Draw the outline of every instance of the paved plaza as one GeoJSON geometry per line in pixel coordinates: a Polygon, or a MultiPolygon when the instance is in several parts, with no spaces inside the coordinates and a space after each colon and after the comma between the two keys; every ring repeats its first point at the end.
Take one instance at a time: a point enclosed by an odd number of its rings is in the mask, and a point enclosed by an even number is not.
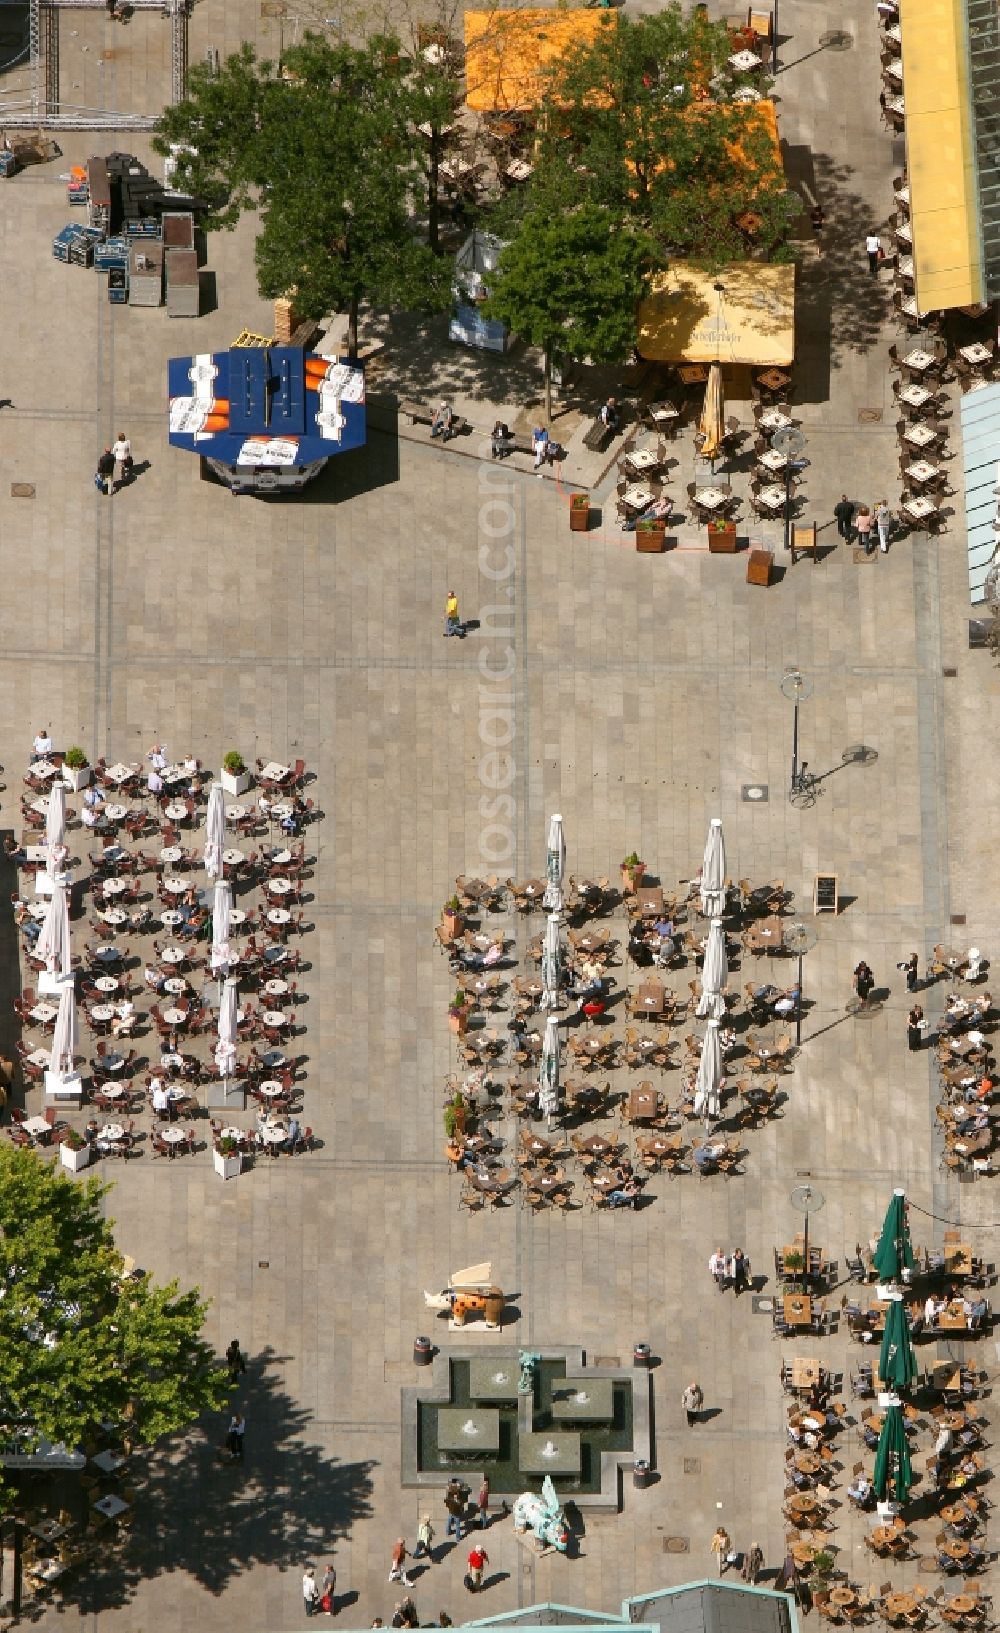
{"type": "MultiPolygon", "coordinates": [[[[941,1172],[932,1056],[907,1054],[901,957],[946,942],[998,956],[990,807],[998,739],[997,676],[988,654],[967,651],[967,559],[958,514],[941,540],[915,535],[861,566],[843,545],[765,589],[745,584],[745,556],[709,556],[690,526],[666,556],[638,555],[614,523],[614,473],[593,493],[605,519],[587,535],[571,534],[561,486],[428,444],[425,432],[373,430],[364,454],[344,457],[298,501],[235,500],[166,443],[166,357],[227,346],[242,328],[270,331],[270,314],[254,290],[250,231],[209,239],[219,306],[195,322],[106,303],[103,278],[52,260],[48,244],[68,216],[60,173],[95,149],[95,137],[64,136],[64,159],[0,183],[0,289],[3,293],[0,411],[0,748],[10,829],[32,735],[47,723],[57,744],[133,761],[157,738],[216,767],[225,751],[308,762],[321,818],[305,835],[316,862],[304,938],[305,1114],[321,1148],[221,1183],[209,1161],[113,1165],[119,1245],[157,1278],[201,1286],[219,1355],[235,1334],[248,1354],[246,1465],[219,1461],[226,1421],[208,1422],[138,1470],[130,1570],[99,1575],[39,1620],[81,1616],[100,1628],[300,1628],[302,1562],[336,1562],[341,1623],[358,1629],[391,1612],[399,1590],[386,1582],[392,1542],[429,1510],[443,1542],[443,1502],[400,1487],[399,1390],[418,1381],[412,1339],[429,1328],[422,1295],[459,1266],[486,1259],[522,1314],[505,1336],[527,1346],[582,1345],[589,1357],[628,1363],[636,1340],[653,1346],[656,1484],[624,1493],[621,1515],[587,1517],[574,1558],[533,1558],[499,1519],[487,1533],[489,1593],[469,1600],[460,1547],[414,1575],[422,1621],[548,1601],[594,1607],[710,1573],[709,1539],[721,1518],[740,1549],[759,1541],[770,1567],[784,1556],[784,1405],[778,1368],[803,1346],[772,1340],[770,1315],[715,1291],[706,1264],[715,1245],[744,1246],[759,1277],[801,1222],[788,1197],[806,1178],[826,1197],[813,1236],[838,1261],[877,1231],[893,1186],[907,1187],[916,1242],[940,1246],[945,1221],[961,1223],[980,1255],[995,1258],[996,1180],[961,1185],[941,1172]],[[445,1011],[454,985],[433,930],[457,874],[539,875],[551,812],[564,815],[570,874],[617,879],[619,859],[634,848],[668,887],[699,866],[710,817],[723,817],[731,877],[783,881],[810,924],[814,875],[836,873],[843,912],[817,918],[818,943],[806,960],[804,1041],[782,1118],[748,1135],[745,1178],[654,1177],[642,1211],[531,1213],[522,1204],[469,1218],[443,1154],[443,1080],[459,1063],[445,1011]],[[815,687],[802,713],[802,753],[823,781],[813,809],[788,804],[792,713],[778,683],[794,663],[815,687]],[[110,501],[93,490],[96,455],[124,429],[143,471],[110,501]],[[865,956],[888,995],[868,1019],[848,1016],[852,968],[865,956]],[[464,642],[440,639],[450,587],[476,627],[464,642]],[[679,1394],[697,1376],[714,1416],[688,1431],[679,1394]],[[873,764],[841,764],[847,746],[874,747],[873,764]],[[740,798],[749,783],[768,786],[764,804],[740,798]]],[[[879,126],[875,11],[787,0],[776,96],[792,177],[812,174],[828,226],[802,277],[797,406],[808,439],[807,512],[832,547],[839,494],[896,500],[888,293],[868,278],[862,238],[891,208],[892,140],[879,126]],[[844,53],[819,47],[838,28],[855,38],[844,53]]],[[[166,27],[154,14],[122,29],[85,13],[64,32],[63,67],[86,101],[148,109],[170,84],[166,27]]],[[[191,61],[247,37],[276,50],[274,7],[204,0],[192,17],[191,61]]],[[[859,1580],[919,1581],[918,1566],[870,1561],[843,1487],[861,1446],[846,1431],[833,1536],[843,1568],[859,1580]]],[[[844,1330],[808,1346],[845,1377],[857,1355],[844,1330]]],[[[967,1350],[992,1370],[997,1346],[987,1337],[967,1350]]],[[[943,1003],[943,984],[921,997],[933,1022],[943,1003]]]]}

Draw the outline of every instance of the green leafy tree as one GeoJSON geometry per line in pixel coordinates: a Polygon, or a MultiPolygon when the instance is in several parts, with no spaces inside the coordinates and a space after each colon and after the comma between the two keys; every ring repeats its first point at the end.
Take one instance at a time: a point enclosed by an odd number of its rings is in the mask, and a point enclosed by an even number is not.
{"type": "Polygon", "coordinates": [[[649,242],[641,233],[622,228],[610,211],[591,203],[569,213],[549,215],[533,214],[524,218],[514,240],[504,249],[485,313],[502,321],[543,352],[546,418],[551,419],[551,373],[553,352],[557,349],[578,360],[585,358],[604,363],[624,360],[634,346],[636,335],[636,307],[645,290],[648,278],[649,242]]]}
{"type": "Polygon", "coordinates": [[[103,1420],[119,1424],[126,1446],[148,1445],[193,1423],[205,1409],[218,1410],[226,1400],[229,1385],[202,1336],[205,1308],[196,1291],[181,1291],[175,1283],[156,1288],[146,1276],[128,1277],[100,1203],[111,1188],[93,1179],[80,1185],[31,1152],[0,1147],[0,1418],[7,1436],[21,1432],[29,1445],[40,1437],[75,1448],[103,1420]]]}
{"type": "Polygon", "coordinates": [[[383,308],[442,311],[450,302],[450,282],[437,258],[415,235],[411,215],[415,141],[411,104],[398,39],[376,36],[359,48],[309,36],[284,54],[280,68],[258,60],[249,45],[228,59],[217,76],[201,65],[191,71],[188,99],[165,112],[154,143],[159,151],[181,144],[181,175],[212,207],[208,225],[231,228],[248,207],[261,212],[256,256],[260,294],[270,299],[294,289],[302,315],[317,318],[332,310],[348,312],[350,353],[356,356],[358,309],[364,300],[383,308]]]}

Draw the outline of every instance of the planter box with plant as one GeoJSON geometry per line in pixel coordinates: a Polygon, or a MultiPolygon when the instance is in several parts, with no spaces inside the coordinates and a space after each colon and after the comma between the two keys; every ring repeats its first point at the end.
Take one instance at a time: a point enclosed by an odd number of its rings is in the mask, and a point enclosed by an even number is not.
{"type": "Polygon", "coordinates": [[[663,553],[666,547],[666,518],[650,518],[637,522],[635,530],[635,543],[636,551],[642,553],[663,553]]]}
{"type": "Polygon", "coordinates": [[[223,789],[233,797],[237,797],[251,787],[252,778],[243,758],[237,751],[228,751],[224,757],[222,765],[220,778],[223,789]]]}
{"type": "Polygon", "coordinates": [[[589,496],[585,494],[575,494],[570,497],[569,510],[569,523],[571,531],[587,531],[590,523],[590,505],[589,496]]]}
{"type": "Polygon", "coordinates": [[[735,523],[722,520],[713,520],[708,523],[708,539],[710,553],[736,553],[737,539],[735,523]]]}
{"type": "Polygon", "coordinates": [[[463,929],[463,921],[459,897],[453,894],[442,910],[441,926],[447,940],[454,941],[463,929]]]}
{"type": "Polygon", "coordinates": [[[70,1171],[77,1172],[89,1165],[92,1158],[92,1147],[77,1130],[70,1130],[62,1139],[59,1146],[61,1164],[70,1171]]]}
{"type": "Polygon", "coordinates": [[[445,1132],[448,1139],[452,1140],[465,1134],[467,1111],[465,1101],[460,1093],[456,1093],[453,1099],[445,1109],[443,1116],[445,1132]]]}
{"type": "Polygon", "coordinates": [[[85,751],[79,745],[68,748],[63,758],[62,775],[65,786],[73,792],[77,792],[88,785],[91,780],[92,774],[85,751]]]}
{"type": "Polygon", "coordinates": [[[622,883],[625,890],[629,893],[633,893],[639,888],[645,875],[645,863],[639,859],[637,853],[633,851],[623,859],[620,865],[622,883]]]}
{"type": "Polygon", "coordinates": [[[213,1162],[215,1170],[225,1180],[239,1175],[242,1170],[242,1156],[238,1143],[229,1136],[219,1140],[213,1151],[213,1162]]]}
{"type": "Polygon", "coordinates": [[[461,1036],[467,1031],[469,1017],[474,1007],[474,1001],[459,989],[450,1003],[448,1013],[450,1030],[461,1036]]]}

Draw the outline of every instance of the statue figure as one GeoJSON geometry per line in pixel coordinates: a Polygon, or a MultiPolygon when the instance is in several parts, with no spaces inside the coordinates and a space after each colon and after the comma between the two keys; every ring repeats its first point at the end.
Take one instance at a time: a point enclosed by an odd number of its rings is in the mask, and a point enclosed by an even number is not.
{"type": "Polygon", "coordinates": [[[527,1395],[533,1393],[535,1369],[541,1358],[540,1353],[521,1350],[518,1357],[520,1372],[518,1387],[518,1393],[527,1395]]]}
{"type": "Polygon", "coordinates": [[[529,1531],[539,1546],[540,1553],[552,1548],[565,1554],[568,1546],[569,1533],[564,1514],[551,1478],[547,1475],[543,1482],[540,1495],[530,1491],[519,1495],[513,1506],[513,1522],[516,1535],[523,1536],[529,1531]]]}
{"type": "Polygon", "coordinates": [[[453,1273],[446,1288],[435,1295],[424,1290],[425,1305],[429,1309],[448,1313],[457,1326],[463,1326],[470,1316],[481,1316],[487,1330],[500,1330],[505,1301],[502,1289],[492,1282],[492,1266],[488,1261],[453,1273]]]}

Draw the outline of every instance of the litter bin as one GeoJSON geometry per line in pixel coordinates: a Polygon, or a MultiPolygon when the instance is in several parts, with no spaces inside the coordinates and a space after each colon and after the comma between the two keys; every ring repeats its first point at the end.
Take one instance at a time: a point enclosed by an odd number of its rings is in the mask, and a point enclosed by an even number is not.
{"type": "Polygon", "coordinates": [[[641,1459],[635,1462],[633,1468],[633,1486],[637,1489],[647,1489],[652,1482],[652,1471],[648,1461],[641,1459]]]}
{"type": "Polygon", "coordinates": [[[635,1343],[633,1353],[633,1366],[649,1368],[652,1366],[652,1357],[650,1346],[645,1343],[635,1343]]]}
{"type": "Polygon", "coordinates": [[[433,1346],[428,1336],[417,1336],[414,1341],[413,1352],[414,1363],[419,1366],[431,1365],[433,1357],[433,1346]]]}

